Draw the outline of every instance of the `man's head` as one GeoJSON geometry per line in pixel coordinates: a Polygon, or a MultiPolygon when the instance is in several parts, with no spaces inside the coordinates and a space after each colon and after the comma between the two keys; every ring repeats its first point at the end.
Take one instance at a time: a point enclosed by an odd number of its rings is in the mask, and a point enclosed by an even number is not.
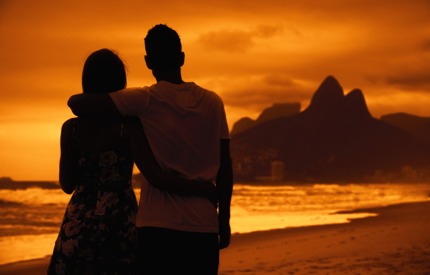
{"type": "Polygon", "coordinates": [[[183,54],[180,38],[177,32],[166,25],[162,24],[159,24],[150,29],[144,40],[146,52],[145,60],[149,69],[160,71],[169,71],[178,69],[184,64],[184,52],[183,54]]]}

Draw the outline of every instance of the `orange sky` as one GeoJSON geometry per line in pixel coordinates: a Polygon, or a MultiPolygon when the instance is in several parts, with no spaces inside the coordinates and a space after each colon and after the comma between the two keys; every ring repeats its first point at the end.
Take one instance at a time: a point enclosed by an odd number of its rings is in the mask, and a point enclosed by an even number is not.
{"type": "Polygon", "coordinates": [[[230,126],[240,117],[247,116],[254,118],[265,108],[276,102],[289,102],[300,101],[305,108],[312,94],[327,75],[335,75],[347,93],[354,88],[362,88],[371,112],[375,117],[388,113],[405,112],[430,117],[430,2],[426,0],[395,1],[391,0],[335,1],[308,0],[304,1],[274,0],[257,1],[241,0],[219,0],[215,1],[187,0],[177,1],[170,0],[99,1],[46,1],[0,0],[0,114],[0,176],[8,176],[18,180],[57,180],[60,128],[63,121],[72,116],[66,105],[69,95],[80,92],[81,70],[86,57],[93,51],[105,47],[117,50],[127,64],[129,86],[140,86],[152,84],[154,80],[143,62],[143,39],[148,29],[158,23],[165,23],[177,30],[181,36],[186,57],[183,73],[185,81],[193,81],[219,93],[224,100],[230,126]]]}

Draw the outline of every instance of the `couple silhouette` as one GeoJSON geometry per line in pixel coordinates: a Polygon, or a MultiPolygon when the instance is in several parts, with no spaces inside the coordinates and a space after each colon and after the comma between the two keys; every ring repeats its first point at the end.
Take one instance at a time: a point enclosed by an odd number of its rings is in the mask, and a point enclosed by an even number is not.
{"type": "Polygon", "coordinates": [[[166,25],[160,24],[149,30],[145,38],[146,64],[156,78],[156,84],[139,88],[126,88],[126,72],[122,61],[115,52],[107,49],[98,50],[89,56],[84,65],[82,77],[83,94],[72,95],[68,103],[76,117],[68,120],[63,125],[61,135],[60,184],[65,193],[73,194],[65,212],[48,270],[49,274],[218,274],[219,250],[228,246],[230,242],[230,206],[233,184],[232,168],[229,145],[229,134],[223,102],[217,94],[203,88],[192,82],[183,81],[181,71],[185,58],[178,33],[166,25]],[[144,176],[138,205],[131,183],[133,163],[144,176]]]}

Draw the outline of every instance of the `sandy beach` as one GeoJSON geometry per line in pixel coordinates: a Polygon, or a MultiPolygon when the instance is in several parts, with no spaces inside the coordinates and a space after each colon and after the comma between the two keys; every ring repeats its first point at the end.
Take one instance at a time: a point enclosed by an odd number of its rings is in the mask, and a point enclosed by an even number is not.
{"type": "MultiPolygon", "coordinates": [[[[221,260],[219,274],[363,274],[430,274],[430,201],[420,203],[408,203],[372,209],[360,209],[352,212],[369,212],[378,214],[378,216],[352,220],[351,223],[274,230],[233,235],[231,246],[221,252],[221,260]]],[[[44,258],[0,266],[0,274],[30,274],[37,275],[45,273],[49,258],[44,258]]]]}

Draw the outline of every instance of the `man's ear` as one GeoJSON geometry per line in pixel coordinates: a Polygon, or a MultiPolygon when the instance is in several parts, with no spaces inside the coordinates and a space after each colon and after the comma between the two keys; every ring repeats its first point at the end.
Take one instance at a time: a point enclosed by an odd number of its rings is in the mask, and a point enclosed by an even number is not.
{"type": "Polygon", "coordinates": [[[185,53],[183,52],[182,51],[179,57],[179,65],[181,68],[184,64],[185,58],[185,53]]]}
{"type": "Polygon", "coordinates": [[[152,63],[150,59],[147,55],[145,55],[144,59],[145,57],[145,62],[148,69],[152,70],[152,63]]]}

